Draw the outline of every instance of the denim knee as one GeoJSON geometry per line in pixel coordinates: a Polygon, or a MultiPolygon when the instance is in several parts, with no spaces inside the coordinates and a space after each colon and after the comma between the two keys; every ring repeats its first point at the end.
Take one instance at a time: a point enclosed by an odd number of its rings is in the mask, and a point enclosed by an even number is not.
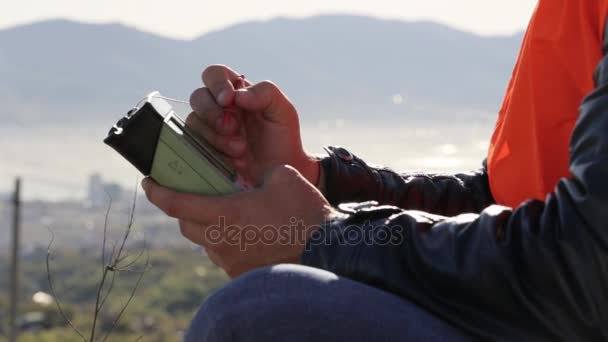
{"type": "Polygon", "coordinates": [[[323,342],[344,340],[353,341],[372,341],[419,340],[466,341],[471,340],[445,322],[410,302],[392,294],[349,279],[341,278],[332,273],[317,269],[298,265],[279,265],[254,271],[237,278],[206,300],[193,320],[185,341],[257,341],[285,340],[294,342],[309,341],[323,342]]]}
{"type": "Polygon", "coordinates": [[[235,279],[212,295],[204,302],[192,321],[190,328],[184,341],[219,341],[238,340],[240,336],[246,336],[252,325],[256,324],[249,317],[268,311],[263,307],[272,305],[272,313],[281,316],[281,311],[289,310],[289,300],[282,298],[293,294],[285,289],[295,286],[310,287],[314,283],[319,283],[329,279],[337,279],[336,275],[323,271],[297,265],[280,265],[256,270],[235,279]]]}

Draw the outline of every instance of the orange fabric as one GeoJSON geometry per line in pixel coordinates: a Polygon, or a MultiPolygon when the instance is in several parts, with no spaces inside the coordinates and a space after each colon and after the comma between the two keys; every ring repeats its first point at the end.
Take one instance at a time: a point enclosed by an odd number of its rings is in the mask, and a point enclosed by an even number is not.
{"type": "Polygon", "coordinates": [[[498,204],[514,207],[529,199],[544,200],[547,194],[553,190],[560,178],[569,177],[569,142],[578,114],[578,109],[584,97],[594,89],[593,73],[602,56],[601,50],[608,7],[608,0],[540,0],[534,13],[523,42],[519,57],[510,82],[491,142],[488,155],[488,168],[491,191],[498,204]]]}

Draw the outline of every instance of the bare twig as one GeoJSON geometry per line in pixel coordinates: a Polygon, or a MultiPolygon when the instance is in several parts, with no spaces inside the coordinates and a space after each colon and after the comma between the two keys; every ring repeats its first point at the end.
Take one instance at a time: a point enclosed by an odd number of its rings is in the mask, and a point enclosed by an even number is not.
{"type": "MultiPolygon", "coordinates": [[[[126,243],[131,233],[134,223],[134,219],[136,207],[137,195],[137,185],[135,189],[130,212],[128,224],[117,252],[116,253],[112,252],[111,261],[104,268],[105,275],[102,278],[102,282],[106,280],[107,272],[113,272],[113,277],[108,291],[102,301],[102,305],[99,306],[99,312],[108,297],[113,286],[115,273],[121,271],[126,271],[126,269],[119,266],[120,263],[130,256],[125,251],[126,243]],[[121,255],[125,252],[126,256],[121,255]]],[[[126,309],[134,297],[136,292],[140,285],[144,275],[149,266],[149,254],[147,260],[129,297],[125,305],[121,305],[121,309],[103,340],[106,341],[112,333],[126,309]]],[[[139,258],[143,253],[140,253],[133,262],[129,263],[127,267],[137,262],[139,258]]],[[[92,329],[91,341],[94,341],[94,331],[92,329]]],[[[104,286],[101,283],[100,289],[104,286]]]]}
{"type": "MultiPolygon", "coordinates": [[[[101,260],[102,268],[102,274],[101,279],[96,292],[96,296],[94,314],[90,336],[89,341],[93,342],[94,341],[98,316],[111,290],[111,287],[103,299],[103,302],[101,299],[101,294],[104,287],[108,272],[109,272],[108,267],[106,267],[105,255],[107,236],[107,230],[109,218],[109,214],[112,206],[112,198],[110,194],[105,192],[109,199],[108,207],[106,213],[104,223],[103,239],[102,246],[102,256],[101,260]]],[[[111,286],[113,288],[114,277],[113,277],[111,286]]],[[[111,259],[113,256],[111,254],[111,259]]]]}
{"type": "Polygon", "coordinates": [[[105,294],[102,299],[99,306],[101,308],[103,307],[110,294],[113,289],[115,281],[116,276],[116,272],[113,272],[112,275],[108,289],[107,289],[105,294]]]}
{"type": "MultiPolygon", "coordinates": [[[[60,314],[73,330],[86,342],[94,342],[97,334],[97,323],[101,312],[110,296],[115,284],[117,273],[123,272],[139,274],[138,278],[125,304],[123,304],[121,299],[120,309],[107,333],[106,333],[102,341],[106,341],[110,336],[119,322],[135,295],[141,284],[143,278],[146,272],[150,267],[150,258],[145,241],[145,234],[144,237],[144,245],[141,251],[135,256],[128,253],[125,248],[132,231],[134,225],[134,221],[137,197],[137,186],[136,186],[128,221],[126,229],[119,243],[114,242],[109,257],[107,254],[109,215],[112,207],[112,198],[108,193],[109,203],[105,215],[101,256],[102,269],[101,278],[96,291],[94,312],[92,326],[88,340],[75,326],[68,318],[63,309],[53,287],[50,266],[50,249],[55,237],[51,230],[52,238],[48,246],[46,262],[49,286],[60,314]],[[146,260],[142,269],[131,269],[131,267],[138,263],[144,253],[146,253],[146,260]],[[111,277],[108,285],[108,277],[111,272],[111,277]]],[[[141,335],[136,341],[141,340],[145,335],[141,335]]]]}
{"type": "Polygon", "coordinates": [[[73,330],[81,337],[84,342],[88,342],[84,336],[80,331],[71,321],[64,312],[60,302],[59,298],[56,293],[53,284],[52,277],[50,267],[50,263],[51,247],[54,241],[55,237],[54,233],[51,229],[47,227],[52,236],[47,248],[46,261],[47,278],[49,286],[51,293],[54,298],[55,303],[59,312],[62,317],[73,330]]]}
{"type": "Polygon", "coordinates": [[[112,204],[112,198],[110,194],[106,192],[106,194],[108,197],[109,201],[104,221],[103,239],[102,246],[102,258],[101,262],[102,266],[102,272],[105,267],[106,262],[105,255],[106,248],[107,234],[107,230],[109,218],[109,216],[112,204]]]}
{"type": "Polygon", "coordinates": [[[140,285],[144,275],[145,275],[146,271],[149,267],[149,254],[144,269],[140,274],[136,283],[132,290],[130,295],[126,303],[122,306],[120,311],[114,321],[107,334],[103,340],[105,342],[109,337],[119,322],[122,316],[126,310],[133,298],[140,285]]]}
{"type": "Polygon", "coordinates": [[[121,245],[114,260],[120,260],[123,251],[132,229],[134,222],[134,217],[135,213],[137,196],[138,192],[136,186],[134,193],[131,210],[130,213],[129,221],[127,227],[127,228],[123,237],[121,245]]]}
{"type": "Polygon", "coordinates": [[[144,248],[141,249],[137,256],[134,257],[131,261],[124,265],[118,265],[123,261],[127,259],[128,258],[123,258],[117,262],[117,269],[124,269],[129,267],[137,263],[140,259],[143,254],[146,250],[145,241],[144,244],[144,248]]]}

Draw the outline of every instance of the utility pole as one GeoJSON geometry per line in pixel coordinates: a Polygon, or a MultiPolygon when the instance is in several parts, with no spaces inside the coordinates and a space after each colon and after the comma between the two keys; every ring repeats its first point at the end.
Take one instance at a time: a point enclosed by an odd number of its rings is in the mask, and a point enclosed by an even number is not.
{"type": "Polygon", "coordinates": [[[10,295],[9,338],[9,342],[16,342],[18,334],[17,322],[19,290],[19,273],[20,275],[19,263],[20,251],[19,253],[20,239],[20,221],[21,217],[20,213],[21,209],[21,179],[17,178],[15,182],[15,190],[13,200],[13,224],[12,247],[10,295]]]}

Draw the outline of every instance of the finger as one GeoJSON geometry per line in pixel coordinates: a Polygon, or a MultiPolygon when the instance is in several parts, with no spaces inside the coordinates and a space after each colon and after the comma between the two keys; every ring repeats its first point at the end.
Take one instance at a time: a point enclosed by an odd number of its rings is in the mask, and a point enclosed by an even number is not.
{"type": "Polygon", "coordinates": [[[192,242],[198,245],[204,245],[204,226],[199,224],[188,221],[183,220],[179,220],[179,225],[181,234],[186,238],[192,242]]]}
{"type": "Polygon", "coordinates": [[[224,135],[218,134],[218,132],[210,127],[207,123],[202,122],[198,116],[190,113],[186,120],[186,125],[190,130],[204,138],[208,142],[221,153],[230,158],[238,158],[244,154],[247,146],[244,137],[235,132],[231,135],[224,135]]]}
{"type": "Polygon", "coordinates": [[[221,220],[212,225],[207,226],[184,220],[179,220],[180,231],[183,236],[192,242],[196,244],[204,247],[207,252],[221,253],[226,254],[226,239],[223,233],[221,220]]]}
{"type": "Polygon", "coordinates": [[[249,87],[238,90],[235,94],[235,105],[247,111],[262,111],[267,119],[276,122],[281,123],[288,119],[285,115],[287,113],[295,113],[296,111],[294,106],[284,93],[273,83],[269,81],[264,81],[249,87]]]}
{"type": "Polygon", "coordinates": [[[194,222],[205,225],[214,224],[220,216],[226,216],[235,212],[235,206],[243,205],[242,200],[239,195],[235,195],[211,197],[198,196],[198,195],[177,192],[161,186],[149,177],[142,180],[142,186],[149,201],[155,205],[169,216],[175,218],[194,222]]]}
{"type": "MultiPolygon", "coordinates": [[[[205,69],[202,75],[203,84],[210,89],[210,91],[220,106],[225,107],[233,103],[234,97],[235,84],[241,81],[241,74],[224,65],[212,65],[205,69]]],[[[249,86],[251,84],[247,81],[245,81],[245,86],[249,86]]]]}
{"type": "Polygon", "coordinates": [[[232,134],[238,130],[238,120],[230,120],[224,122],[223,118],[227,110],[219,106],[208,88],[198,88],[190,95],[190,104],[195,114],[203,121],[216,130],[221,134],[232,134]]]}
{"type": "MultiPolygon", "coordinates": [[[[187,239],[196,244],[204,247],[207,252],[213,251],[222,243],[221,236],[219,237],[211,231],[213,230],[213,226],[208,226],[202,225],[197,223],[184,220],[179,220],[180,231],[183,236],[187,239]]],[[[216,227],[218,227],[216,222],[216,227]]]]}

